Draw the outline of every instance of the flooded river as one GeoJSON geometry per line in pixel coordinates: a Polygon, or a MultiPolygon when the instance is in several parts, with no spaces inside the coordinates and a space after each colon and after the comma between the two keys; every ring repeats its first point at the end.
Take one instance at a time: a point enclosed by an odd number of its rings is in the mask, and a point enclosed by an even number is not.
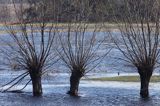
{"type": "MultiPolygon", "coordinates": [[[[80,85],[79,94],[80,92],[80,97],[73,98],[65,93],[69,90],[69,77],[68,70],[64,67],[62,66],[61,62],[57,62],[59,63],[55,64],[56,68],[56,72],[54,73],[50,73],[43,77],[42,83],[43,85],[43,96],[39,98],[33,97],[32,96],[32,87],[30,83],[23,91],[23,93],[0,93],[0,106],[160,106],[160,83],[151,83],[149,89],[150,87],[150,98],[146,100],[140,98],[139,93],[140,83],[136,82],[137,83],[129,82],[105,82],[95,81],[81,80],[80,85]]],[[[109,55],[108,56],[104,58],[94,70],[86,76],[86,78],[107,76],[108,77],[117,76],[117,72],[120,72],[120,75],[137,75],[136,73],[136,69],[123,61],[119,60],[117,60],[117,57],[123,56],[122,55],[118,50],[113,48],[109,55]]],[[[2,85],[6,83],[20,74],[21,72],[12,72],[8,69],[2,65],[1,64],[0,71],[0,85],[2,85]]],[[[23,87],[25,83],[25,81],[28,81],[29,77],[27,77],[23,82],[13,89],[15,89],[23,87]]],[[[3,37],[1,34],[1,38],[5,38],[5,40],[9,40],[11,39],[6,36],[8,35],[3,34],[3,37]]],[[[104,45],[98,52],[104,52],[105,42],[104,45]]],[[[1,57],[0,60],[4,62],[4,57],[1,57]]],[[[160,72],[158,68],[156,72],[160,72]]],[[[102,33],[98,33],[101,35],[102,37],[102,33]]],[[[4,47],[5,45],[0,44],[4,47]]]]}
{"type": "MultiPolygon", "coordinates": [[[[140,98],[139,93],[140,84],[136,82],[114,82],[108,81],[110,82],[93,81],[81,80],[79,92],[80,97],[75,98],[68,95],[66,93],[69,89],[69,74],[65,73],[57,73],[57,75],[51,73],[46,76],[44,76],[42,81],[43,85],[43,96],[39,98],[35,97],[32,97],[32,87],[30,83],[23,91],[23,93],[0,93],[0,105],[3,106],[159,106],[160,104],[160,88],[160,83],[151,83],[150,86],[150,98],[146,100],[140,98]]],[[[10,74],[5,74],[1,73],[0,76],[0,83],[2,84],[12,79],[8,76],[10,74]]],[[[86,77],[96,77],[97,73],[89,73],[91,74],[86,77]]],[[[23,85],[24,84],[20,84],[20,85],[12,89],[17,89],[22,87],[23,85]]],[[[107,76],[116,76],[116,74],[111,74],[107,76]]],[[[17,74],[12,75],[15,77],[16,75],[17,74]]],[[[27,77],[26,80],[28,79],[27,77]]]]}

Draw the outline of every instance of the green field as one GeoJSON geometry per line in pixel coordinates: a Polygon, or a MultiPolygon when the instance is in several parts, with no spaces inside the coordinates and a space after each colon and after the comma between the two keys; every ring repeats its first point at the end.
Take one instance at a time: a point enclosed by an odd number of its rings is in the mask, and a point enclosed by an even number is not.
{"type": "MultiPolygon", "coordinates": [[[[139,82],[140,80],[139,76],[119,76],[115,77],[104,77],[98,78],[94,78],[84,79],[87,80],[100,81],[114,81],[127,82],[139,82]]],[[[152,82],[160,82],[160,76],[156,75],[154,76],[152,76],[151,81],[152,82]]]]}

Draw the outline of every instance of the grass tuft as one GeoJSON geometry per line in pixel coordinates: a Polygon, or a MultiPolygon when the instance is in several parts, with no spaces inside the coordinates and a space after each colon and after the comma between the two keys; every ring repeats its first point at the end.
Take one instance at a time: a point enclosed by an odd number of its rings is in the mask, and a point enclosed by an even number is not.
{"type": "MultiPolygon", "coordinates": [[[[85,79],[87,80],[100,81],[114,81],[127,82],[139,82],[140,80],[139,76],[118,76],[116,77],[107,77],[95,78],[85,79]]],[[[160,76],[156,75],[154,76],[152,76],[150,82],[160,82],[160,76]]]]}

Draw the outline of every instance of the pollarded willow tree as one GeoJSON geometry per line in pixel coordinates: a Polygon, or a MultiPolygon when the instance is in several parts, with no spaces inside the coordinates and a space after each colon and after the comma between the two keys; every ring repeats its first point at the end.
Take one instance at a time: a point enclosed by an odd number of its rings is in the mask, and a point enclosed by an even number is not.
{"type": "Polygon", "coordinates": [[[70,71],[71,74],[70,79],[70,89],[67,93],[73,96],[77,96],[78,95],[78,91],[80,80],[86,73],[93,70],[102,60],[109,52],[111,50],[107,48],[105,52],[100,52],[104,46],[103,44],[105,40],[104,32],[100,32],[102,31],[102,25],[101,23],[97,24],[88,24],[89,18],[92,14],[92,9],[89,5],[88,1],[81,0],[83,1],[78,0],[80,1],[73,1],[71,5],[66,8],[68,8],[66,12],[71,14],[67,17],[66,15],[66,20],[69,16],[69,20],[67,20],[67,23],[63,26],[64,28],[59,32],[58,39],[59,49],[58,47],[57,52],[61,60],[70,71]],[[71,13],[70,11],[72,8],[72,4],[76,8],[81,11],[78,11],[74,8],[71,13]],[[72,17],[70,19],[70,16],[74,16],[72,17]]]}
{"type": "Polygon", "coordinates": [[[53,54],[55,53],[53,50],[54,40],[57,30],[57,26],[55,22],[53,25],[53,20],[48,24],[47,24],[49,20],[46,20],[46,15],[48,11],[46,11],[47,5],[45,5],[45,0],[42,0],[42,1],[35,5],[36,7],[40,9],[37,14],[36,17],[32,18],[26,18],[24,11],[28,8],[27,4],[22,1],[21,2],[20,4],[13,3],[16,16],[17,16],[17,24],[15,25],[10,25],[6,24],[6,28],[9,35],[5,35],[7,36],[1,39],[6,45],[1,51],[5,57],[6,62],[4,63],[16,63],[16,67],[17,66],[21,69],[25,70],[25,72],[3,86],[12,85],[8,87],[3,91],[7,91],[21,82],[25,77],[29,75],[30,76],[30,80],[28,81],[24,87],[26,87],[29,82],[32,82],[33,90],[33,95],[36,96],[41,96],[42,94],[42,88],[41,79],[43,74],[47,71],[51,69],[53,65],[57,60],[57,57],[53,54]]]}
{"type": "Polygon", "coordinates": [[[78,95],[78,91],[80,80],[84,75],[90,71],[92,71],[102,60],[109,52],[112,49],[109,49],[104,52],[100,52],[100,51],[104,45],[103,46],[104,37],[101,32],[100,34],[101,29],[100,26],[96,25],[92,25],[92,30],[91,28],[90,30],[91,26],[85,23],[75,23],[71,22],[73,23],[67,24],[67,27],[64,29],[65,30],[60,32],[58,37],[59,47],[57,50],[57,52],[60,58],[65,65],[70,71],[71,72],[70,81],[70,89],[67,93],[73,96],[77,96],[78,95]]]}
{"type": "Polygon", "coordinates": [[[118,28],[120,32],[120,36],[118,39],[113,37],[113,39],[117,47],[122,53],[126,58],[125,61],[134,65],[137,69],[140,76],[141,85],[140,92],[141,97],[145,98],[149,96],[148,86],[149,86],[150,79],[154,70],[158,65],[159,55],[159,47],[160,41],[159,37],[160,29],[160,20],[159,22],[160,15],[159,11],[160,7],[159,1],[157,0],[123,0],[123,7],[124,11],[120,19],[118,19],[120,18],[115,16],[115,21],[118,25],[118,28]]]}

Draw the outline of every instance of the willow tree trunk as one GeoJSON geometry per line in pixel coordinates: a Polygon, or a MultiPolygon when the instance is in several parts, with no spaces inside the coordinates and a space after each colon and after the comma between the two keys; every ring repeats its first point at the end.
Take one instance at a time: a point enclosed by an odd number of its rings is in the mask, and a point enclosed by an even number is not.
{"type": "Polygon", "coordinates": [[[148,90],[149,86],[150,79],[152,75],[152,70],[146,71],[148,70],[144,71],[145,70],[141,71],[143,70],[139,71],[140,78],[141,84],[140,90],[140,94],[142,98],[148,98],[149,96],[149,88],[148,90]]]}
{"type": "Polygon", "coordinates": [[[70,77],[70,91],[68,91],[68,95],[69,94],[73,96],[78,96],[78,91],[80,80],[82,77],[83,76],[81,72],[72,72],[71,76],[70,77]]]}
{"type": "Polygon", "coordinates": [[[40,73],[42,72],[36,72],[38,73],[33,72],[31,73],[30,74],[32,82],[32,84],[33,96],[42,96],[42,89],[41,78],[41,74],[40,73]]]}

